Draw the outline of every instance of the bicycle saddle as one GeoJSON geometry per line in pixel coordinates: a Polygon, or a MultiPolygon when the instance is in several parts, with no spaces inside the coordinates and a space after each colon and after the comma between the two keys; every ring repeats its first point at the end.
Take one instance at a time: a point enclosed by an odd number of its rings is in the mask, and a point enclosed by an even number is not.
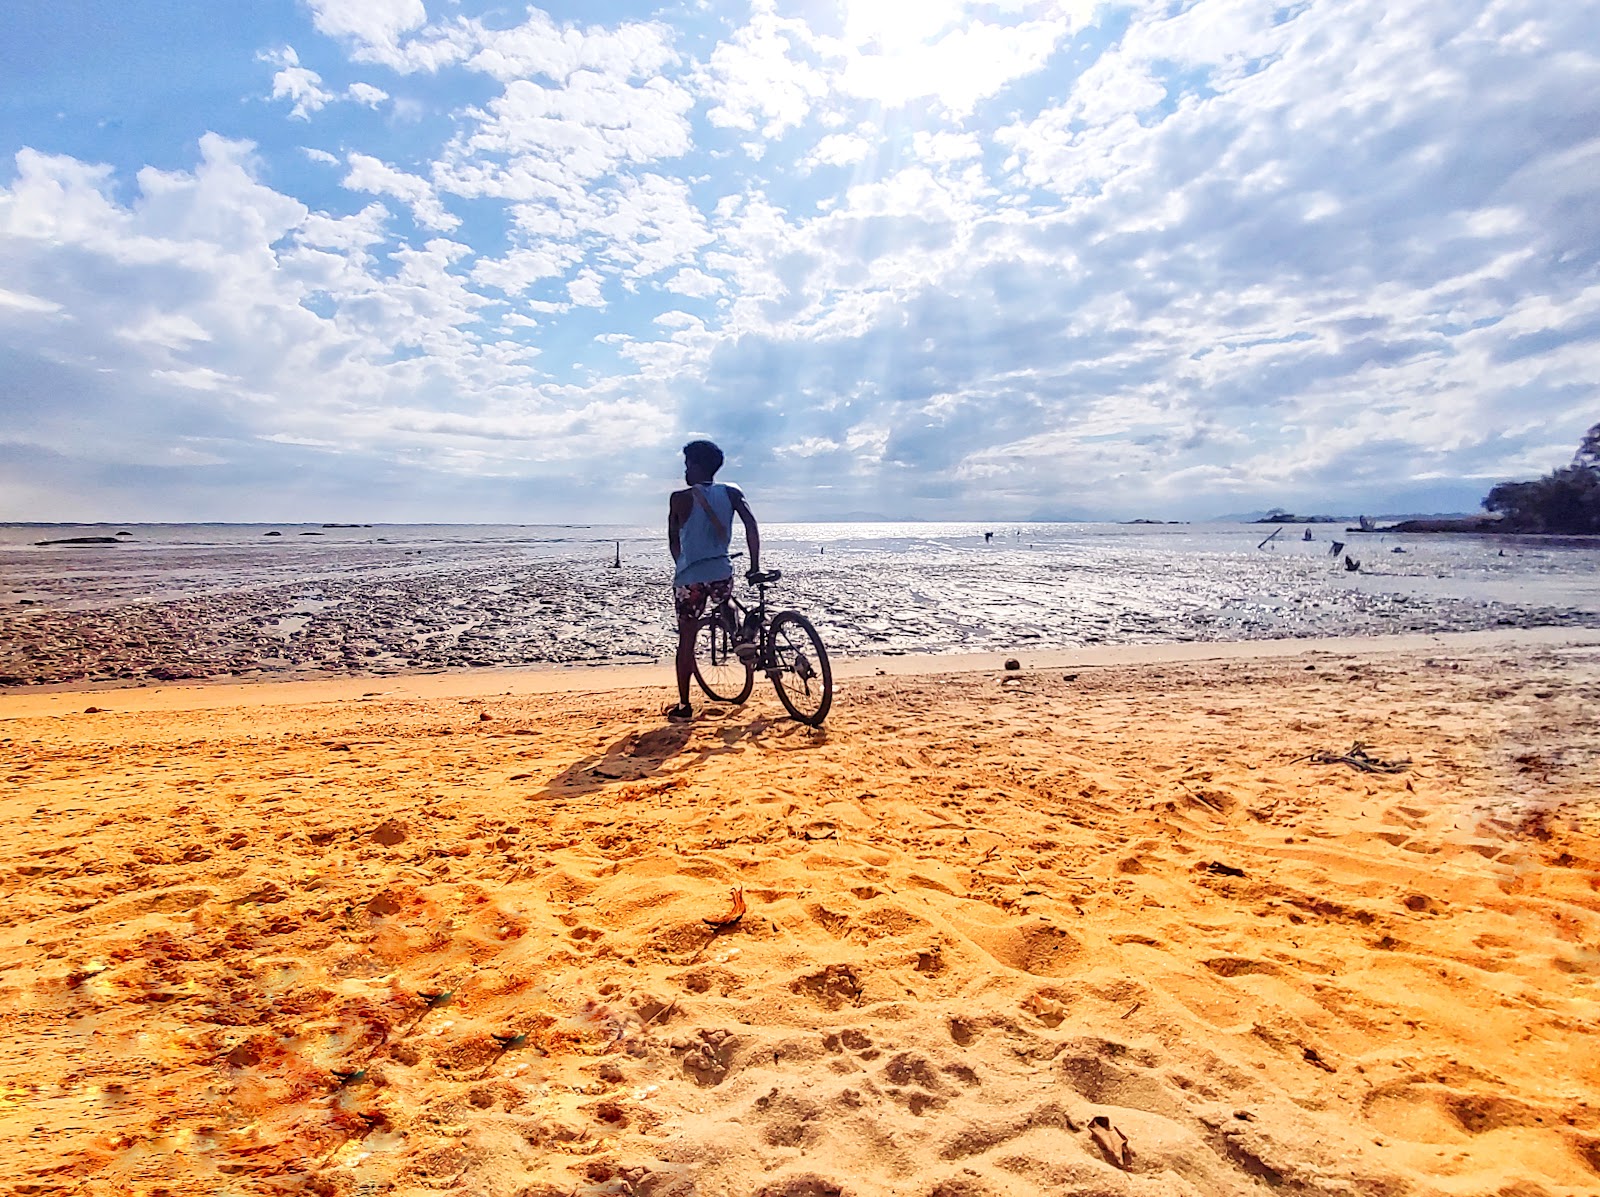
{"type": "Polygon", "coordinates": [[[753,585],[764,585],[778,582],[782,575],[780,570],[770,570],[762,573],[751,572],[746,575],[748,582],[753,585]]]}

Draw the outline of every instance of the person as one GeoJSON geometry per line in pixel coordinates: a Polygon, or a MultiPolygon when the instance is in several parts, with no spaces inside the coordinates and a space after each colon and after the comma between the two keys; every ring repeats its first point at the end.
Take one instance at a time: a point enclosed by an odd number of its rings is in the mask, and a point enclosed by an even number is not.
{"type": "Polygon", "coordinates": [[[724,453],[709,440],[695,440],[683,446],[685,487],[670,496],[667,528],[668,544],[675,563],[674,598],[678,637],[675,665],[679,702],[665,712],[669,720],[680,723],[694,717],[688,694],[693,673],[695,624],[708,606],[722,603],[733,593],[733,571],[729,550],[735,513],[743,523],[750,564],[747,577],[759,574],[760,545],[758,524],[742,492],[736,487],[713,481],[724,462],[724,453]]]}

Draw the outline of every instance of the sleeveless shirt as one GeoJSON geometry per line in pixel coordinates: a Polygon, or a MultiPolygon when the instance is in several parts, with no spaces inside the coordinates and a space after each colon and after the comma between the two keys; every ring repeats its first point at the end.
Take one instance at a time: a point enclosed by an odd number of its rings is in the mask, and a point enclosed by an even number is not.
{"type": "Polygon", "coordinates": [[[733,573],[729,550],[734,513],[732,500],[725,485],[711,482],[690,488],[703,495],[722,524],[720,534],[698,498],[691,497],[690,513],[679,529],[679,552],[674,580],[674,587],[710,582],[731,578],[733,573]]]}

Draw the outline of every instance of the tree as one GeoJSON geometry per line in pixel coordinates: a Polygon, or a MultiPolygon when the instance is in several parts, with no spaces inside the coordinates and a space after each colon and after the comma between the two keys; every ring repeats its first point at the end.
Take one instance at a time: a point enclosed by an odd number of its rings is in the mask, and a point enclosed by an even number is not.
{"type": "Polygon", "coordinates": [[[1486,510],[1503,514],[1504,527],[1521,531],[1578,534],[1600,534],[1600,422],[1589,428],[1582,440],[1571,464],[1533,481],[1499,483],[1491,489],[1482,504],[1486,510]]]}
{"type": "Polygon", "coordinates": [[[1588,429],[1573,459],[1573,466],[1579,468],[1600,469],[1600,423],[1596,423],[1588,429]]]}

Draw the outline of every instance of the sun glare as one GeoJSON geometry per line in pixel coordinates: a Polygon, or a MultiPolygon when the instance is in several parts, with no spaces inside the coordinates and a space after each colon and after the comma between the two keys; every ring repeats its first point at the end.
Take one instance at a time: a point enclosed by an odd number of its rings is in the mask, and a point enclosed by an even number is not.
{"type": "Polygon", "coordinates": [[[959,0],[845,0],[845,39],[861,52],[893,57],[913,52],[944,31],[962,15],[964,5],[959,0]]]}

